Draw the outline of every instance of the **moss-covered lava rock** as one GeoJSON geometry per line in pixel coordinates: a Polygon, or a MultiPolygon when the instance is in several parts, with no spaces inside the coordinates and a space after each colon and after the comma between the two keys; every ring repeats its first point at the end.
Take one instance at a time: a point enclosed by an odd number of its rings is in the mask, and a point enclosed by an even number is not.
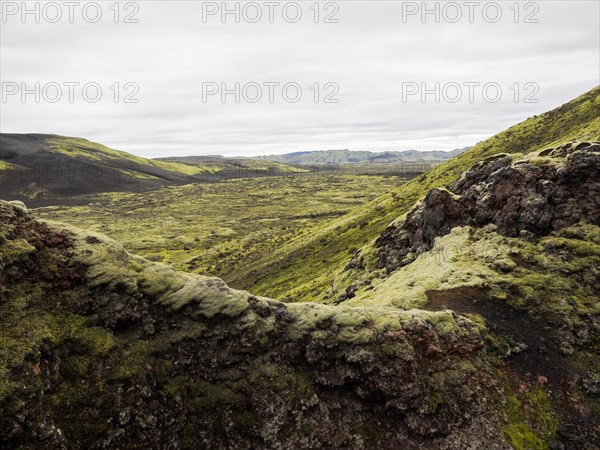
{"type": "Polygon", "coordinates": [[[46,448],[334,448],[474,448],[485,441],[490,448],[508,448],[502,425],[503,387],[497,378],[492,356],[486,350],[483,326],[449,311],[431,312],[385,308],[339,307],[307,303],[289,305],[228,288],[221,280],[181,273],[127,253],[119,244],[101,235],[84,232],[64,225],[32,219],[23,205],[0,201],[0,442],[3,447],[46,448]]]}

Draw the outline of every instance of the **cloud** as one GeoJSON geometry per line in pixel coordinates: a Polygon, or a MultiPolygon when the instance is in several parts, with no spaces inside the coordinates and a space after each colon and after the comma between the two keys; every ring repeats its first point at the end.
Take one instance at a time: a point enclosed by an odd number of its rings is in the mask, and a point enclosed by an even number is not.
{"type": "MultiPolygon", "coordinates": [[[[38,23],[8,17],[1,30],[0,76],[3,82],[32,83],[95,82],[103,88],[99,103],[84,102],[80,91],[73,104],[66,101],[66,90],[58,103],[20,101],[15,95],[0,104],[1,132],[41,132],[80,136],[144,156],[199,154],[251,155],[328,148],[347,148],[358,150],[450,149],[470,145],[519,121],[557,106],[600,84],[599,4],[595,2],[537,2],[536,23],[522,23],[531,2],[520,2],[520,23],[515,23],[510,3],[502,3],[502,20],[492,24],[476,13],[472,24],[466,19],[466,8],[459,23],[421,21],[417,15],[402,21],[402,6],[412,2],[374,2],[338,1],[337,23],[314,23],[310,3],[302,3],[303,18],[297,23],[288,23],[276,14],[274,23],[221,22],[212,15],[206,24],[202,20],[202,2],[139,2],[138,23],[115,23],[106,2],[99,23],[89,23],[76,15],[74,22],[38,23]],[[303,96],[296,104],[285,101],[279,85],[273,103],[266,101],[267,91],[263,86],[263,101],[235,103],[231,94],[223,104],[216,94],[203,103],[202,86],[206,82],[226,83],[228,88],[254,82],[299,83],[303,96]],[[452,103],[429,95],[423,103],[418,94],[402,100],[403,82],[433,88],[435,83],[494,82],[503,89],[498,103],[485,102],[481,88],[475,89],[475,102],[467,101],[464,85],[462,102],[452,103]],[[124,103],[126,81],[139,85],[138,103],[124,103]],[[328,81],[339,86],[338,103],[323,103],[323,98],[334,90],[323,88],[328,81]],[[537,103],[525,103],[526,83],[535,83],[537,103]],[[316,82],[320,98],[315,103],[316,82]]],[[[320,22],[327,11],[321,2],[320,22]]]]}

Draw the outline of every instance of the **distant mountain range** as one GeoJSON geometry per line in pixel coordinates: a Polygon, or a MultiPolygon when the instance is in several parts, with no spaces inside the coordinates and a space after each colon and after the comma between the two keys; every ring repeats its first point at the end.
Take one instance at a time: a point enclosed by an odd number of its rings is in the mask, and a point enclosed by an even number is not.
{"type": "Polygon", "coordinates": [[[445,161],[469,149],[470,146],[450,151],[420,151],[416,150],[400,151],[373,152],[369,151],[354,151],[346,149],[338,150],[308,151],[296,152],[280,155],[265,155],[253,158],[258,159],[282,162],[288,164],[366,164],[389,163],[397,163],[419,161],[430,162],[445,161]]]}
{"type": "Polygon", "coordinates": [[[248,160],[277,162],[292,165],[339,164],[385,164],[411,162],[443,162],[471,148],[470,146],[450,151],[420,151],[416,150],[379,152],[363,151],[354,151],[346,149],[338,150],[327,150],[303,151],[284,154],[253,156],[255,157],[225,157],[221,155],[206,155],[188,156],[168,157],[156,158],[160,161],[179,162],[187,164],[200,164],[211,161],[243,162],[248,160]]]}

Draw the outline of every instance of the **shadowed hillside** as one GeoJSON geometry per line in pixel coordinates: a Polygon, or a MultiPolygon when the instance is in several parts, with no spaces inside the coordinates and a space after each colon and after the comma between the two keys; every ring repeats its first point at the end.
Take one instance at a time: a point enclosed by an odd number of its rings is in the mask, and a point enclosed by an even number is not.
{"type": "MultiPolygon", "coordinates": [[[[265,177],[311,173],[311,168],[292,167],[278,162],[252,161],[231,161],[212,158],[197,160],[176,160],[148,159],[112,149],[85,139],[43,134],[5,134],[0,134],[0,198],[24,200],[31,205],[39,205],[76,202],[76,197],[105,192],[145,192],[156,187],[204,182],[214,182],[231,179],[265,177]]],[[[336,171],[337,167],[320,167],[321,172],[336,171]]]]}
{"type": "Polygon", "coordinates": [[[199,171],[186,165],[153,161],[122,152],[79,138],[71,138],[53,135],[33,134],[1,134],[0,139],[0,168],[3,173],[1,197],[7,199],[46,200],[57,198],[67,198],[79,195],[101,192],[122,191],[140,191],[170,183],[189,183],[199,171]]]}

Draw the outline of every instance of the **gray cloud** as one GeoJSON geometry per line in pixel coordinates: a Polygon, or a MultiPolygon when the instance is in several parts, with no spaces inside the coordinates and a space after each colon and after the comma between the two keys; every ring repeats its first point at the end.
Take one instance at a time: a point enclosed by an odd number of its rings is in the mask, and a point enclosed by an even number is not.
{"type": "MultiPolygon", "coordinates": [[[[356,150],[450,149],[470,145],[521,120],[557,106],[600,84],[599,2],[555,1],[539,2],[538,23],[514,23],[508,8],[513,2],[502,3],[503,19],[490,24],[477,14],[474,22],[434,23],[411,18],[406,24],[402,20],[402,2],[339,2],[338,24],[313,23],[307,3],[302,3],[305,17],[295,25],[279,19],[274,23],[220,23],[217,19],[202,23],[202,2],[139,2],[138,24],[113,23],[109,16],[94,25],[76,17],[75,23],[23,23],[11,16],[1,27],[0,76],[3,82],[98,82],[103,88],[102,100],[94,104],[78,99],[73,103],[21,102],[12,97],[0,105],[0,128],[2,132],[44,132],[84,137],[144,156],[199,154],[251,155],[326,148],[350,148],[356,150]],[[291,105],[278,96],[274,103],[221,103],[214,98],[202,103],[202,82],[248,83],[249,82],[297,82],[303,87],[303,100],[291,105]],[[486,103],[477,89],[476,102],[421,102],[417,95],[402,103],[402,83],[497,82],[504,91],[499,103],[486,103]],[[115,82],[135,82],[140,87],[138,104],[115,103],[108,88],[115,82]],[[314,103],[309,87],[315,83],[335,82],[340,87],[337,104],[314,103]],[[510,86],[532,82],[539,86],[536,103],[515,102],[510,86]]],[[[110,13],[105,2],[104,14],[110,13]]]]}

